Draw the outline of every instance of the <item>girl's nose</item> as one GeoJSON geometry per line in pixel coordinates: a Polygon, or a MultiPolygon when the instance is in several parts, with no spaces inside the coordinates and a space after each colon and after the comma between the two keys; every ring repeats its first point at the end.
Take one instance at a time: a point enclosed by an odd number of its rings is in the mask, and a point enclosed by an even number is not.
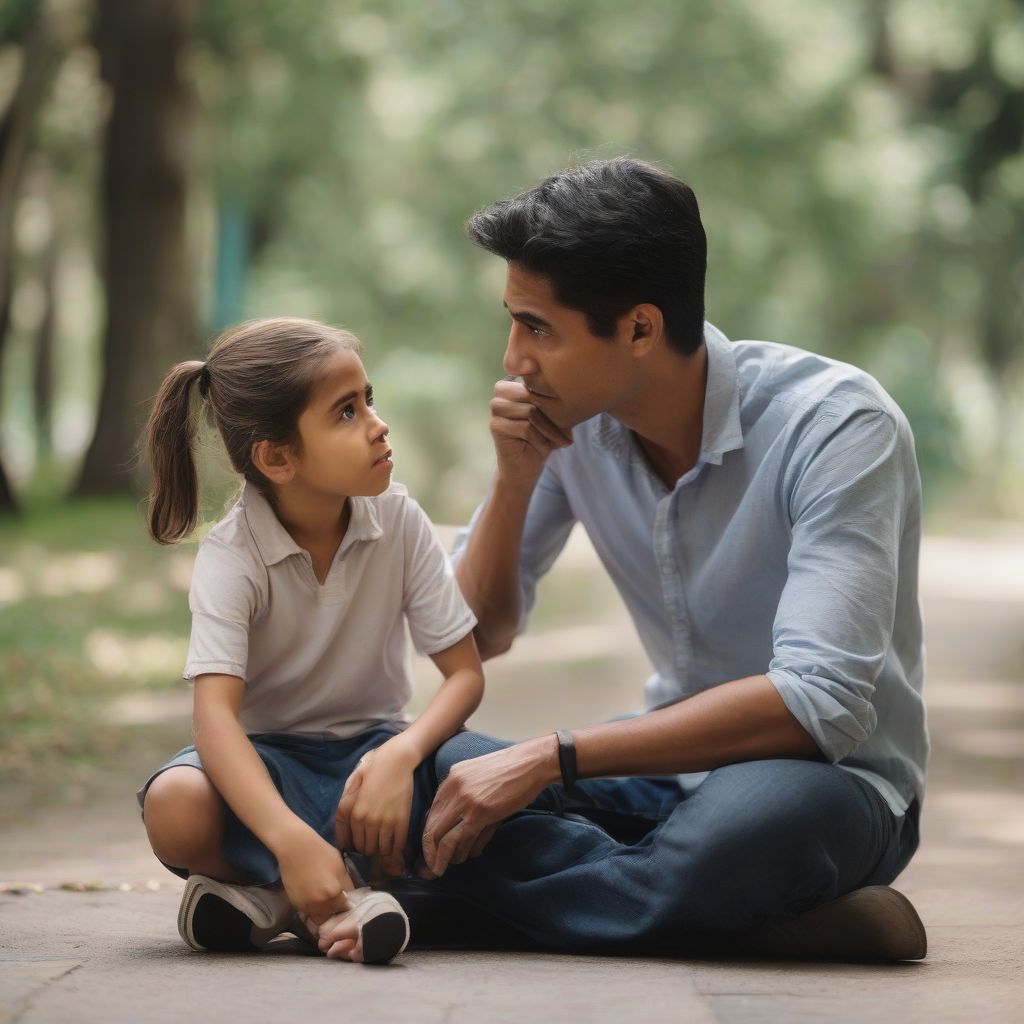
{"type": "Polygon", "coordinates": [[[386,438],[389,432],[389,426],[380,416],[374,409],[373,416],[376,420],[371,429],[371,437],[374,442],[386,438]]]}

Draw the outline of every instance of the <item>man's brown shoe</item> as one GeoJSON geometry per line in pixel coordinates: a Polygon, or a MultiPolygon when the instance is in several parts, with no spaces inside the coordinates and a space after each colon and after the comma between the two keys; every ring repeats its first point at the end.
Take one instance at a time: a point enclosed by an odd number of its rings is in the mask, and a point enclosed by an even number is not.
{"type": "Polygon", "coordinates": [[[789,920],[763,925],[739,938],[737,945],[743,952],[768,957],[810,959],[856,962],[923,960],[927,952],[927,939],[924,927],[914,907],[904,895],[889,886],[869,886],[858,889],[789,920]]]}

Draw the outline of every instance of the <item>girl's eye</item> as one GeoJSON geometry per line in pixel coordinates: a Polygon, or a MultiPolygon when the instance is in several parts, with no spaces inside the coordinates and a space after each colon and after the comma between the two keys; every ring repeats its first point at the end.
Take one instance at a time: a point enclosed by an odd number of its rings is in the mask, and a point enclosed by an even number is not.
{"type": "Polygon", "coordinates": [[[354,404],[350,403],[343,408],[342,413],[342,418],[352,422],[356,417],[356,410],[354,404]]]}

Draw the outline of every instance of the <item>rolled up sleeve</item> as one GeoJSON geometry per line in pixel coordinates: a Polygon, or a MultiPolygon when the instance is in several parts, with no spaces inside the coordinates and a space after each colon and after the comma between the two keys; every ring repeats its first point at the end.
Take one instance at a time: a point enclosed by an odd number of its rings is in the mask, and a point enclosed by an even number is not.
{"type": "Polygon", "coordinates": [[[906,422],[881,409],[869,408],[843,414],[828,412],[819,415],[794,452],[783,485],[792,523],[792,541],[787,564],[787,577],[773,625],[773,655],[767,674],[791,713],[813,738],[824,756],[834,764],[850,754],[873,733],[877,719],[873,696],[893,631],[898,577],[899,545],[910,480],[916,476],[912,438],[906,422]]]}

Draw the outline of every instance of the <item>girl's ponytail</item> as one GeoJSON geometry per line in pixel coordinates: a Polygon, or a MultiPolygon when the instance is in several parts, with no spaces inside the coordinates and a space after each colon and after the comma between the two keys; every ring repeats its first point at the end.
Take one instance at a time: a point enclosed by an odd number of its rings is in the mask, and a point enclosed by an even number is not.
{"type": "MultiPolygon", "coordinates": [[[[198,480],[193,453],[197,429],[196,417],[191,408],[192,385],[207,374],[206,365],[198,360],[178,363],[167,374],[156,397],[147,425],[147,446],[152,476],[150,490],[148,516],[148,530],[156,541],[163,544],[173,543],[192,532],[198,517],[198,480]]],[[[201,391],[206,392],[206,380],[202,380],[201,391]]]]}

